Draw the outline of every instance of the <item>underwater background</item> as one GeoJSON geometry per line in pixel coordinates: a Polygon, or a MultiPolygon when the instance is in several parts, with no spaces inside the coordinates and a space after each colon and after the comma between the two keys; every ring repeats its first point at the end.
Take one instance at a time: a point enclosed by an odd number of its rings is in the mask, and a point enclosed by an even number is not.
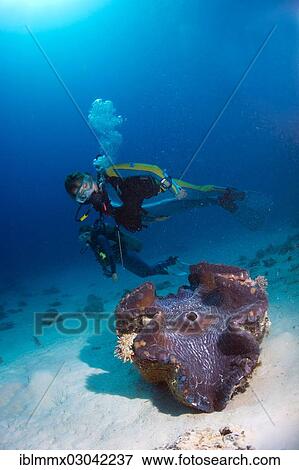
{"type": "MultiPolygon", "coordinates": [[[[34,31],[86,116],[93,100],[99,97],[112,100],[117,110],[126,119],[121,131],[124,137],[117,161],[138,161],[156,163],[176,177],[181,173],[273,25],[278,23],[278,28],[185,178],[199,184],[229,185],[269,194],[275,204],[272,220],[278,230],[285,221],[295,219],[298,196],[298,12],[295,4],[278,2],[162,1],[110,1],[89,17],[70,25],[34,31]]],[[[98,146],[27,32],[1,30],[2,60],[1,92],[2,143],[1,147],[3,180],[1,185],[2,219],[5,229],[1,231],[1,253],[3,282],[51,267],[59,267],[78,259],[77,228],[73,222],[74,206],[66,196],[63,184],[65,175],[76,170],[91,171],[91,163],[98,151],[98,146]]],[[[180,244],[205,243],[208,237],[229,235],[234,228],[224,213],[225,225],[216,216],[199,212],[193,215],[192,224],[185,230],[186,215],[171,223],[153,227],[151,233],[143,233],[146,241],[158,236],[162,254],[169,241],[169,234],[173,234],[174,252],[180,244]]]]}
{"type": "MultiPolygon", "coordinates": [[[[299,139],[299,61],[299,1],[165,0],[111,0],[94,2],[93,8],[78,17],[43,24],[27,22],[87,117],[93,101],[98,98],[111,100],[124,121],[120,129],[123,139],[116,160],[152,163],[164,168],[174,177],[179,177],[269,33],[276,24],[276,29],[184,178],[192,183],[234,187],[258,192],[270,203],[266,225],[258,234],[253,234],[222,210],[211,208],[184,213],[151,227],[137,235],[144,244],[143,258],[157,261],[171,255],[178,255],[184,262],[193,263],[203,260],[236,264],[242,255],[254,259],[257,250],[273,244],[282,244],[299,231],[298,197],[299,139]]],[[[34,354],[39,345],[32,339],[32,312],[47,310],[51,305],[64,311],[78,311],[89,294],[97,295],[113,309],[125,289],[139,285],[142,281],[119,268],[120,278],[116,284],[104,279],[90,252],[81,256],[77,224],[74,219],[76,207],[64,190],[64,177],[72,171],[92,171],[92,161],[99,151],[98,145],[24,26],[12,27],[3,20],[0,24],[1,72],[1,226],[0,236],[1,264],[1,324],[10,323],[11,327],[0,331],[0,350],[3,384],[8,384],[13,370],[17,373],[22,392],[31,366],[27,356],[27,373],[22,368],[23,354],[34,354]]],[[[284,269],[298,290],[298,244],[288,253],[292,257],[289,264],[280,266],[281,258],[275,259],[273,278],[279,277],[284,269]]],[[[280,294],[273,286],[271,301],[283,300],[291,304],[290,319],[298,311],[293,289],[280,294]]],[[[47,345],[62,341],[59,336],[52,333],[47,345]]],[[[113,355],[113,338],[107,344],[107,355],[113,355]]],[[[46,445],[47,435],[43,436],[32,445],[46,445]]],[[[7,448],[18,444],[18,438],[2,445],[7,448]]],[[[112,387],[102,393],[113,396],[116,388],[112,387]]],[[[13,412],[6,407],[5,417],[9,421],[13,412]]],[[[120,445],[119,441],[112,439],[105,446],[120,445]]],[[[266,274],[263,263],[256,274],[266,274]]]]}

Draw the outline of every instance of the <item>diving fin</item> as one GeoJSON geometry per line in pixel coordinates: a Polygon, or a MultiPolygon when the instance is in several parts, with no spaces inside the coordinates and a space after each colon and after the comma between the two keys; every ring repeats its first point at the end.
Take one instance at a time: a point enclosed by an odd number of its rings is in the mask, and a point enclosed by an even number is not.
{"type": "Polygon", "coordinates": [[[233,188],[227,188],[224,192],[218,199],[218,204],[233,215],[239,222],[250,230],[255,231],[261,229],[263,226],[267,216],[271,210],[271,200],[261,193],[250,191],[239,191],[233,188]]]}

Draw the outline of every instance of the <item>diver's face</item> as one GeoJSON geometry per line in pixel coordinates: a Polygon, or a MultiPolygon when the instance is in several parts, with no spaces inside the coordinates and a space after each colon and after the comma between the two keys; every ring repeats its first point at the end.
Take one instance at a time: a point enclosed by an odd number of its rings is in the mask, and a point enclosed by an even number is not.
{"type": "Polygon", "coordinates": [[[75,186],[70,192],[71,197],[75,199],[76,199],[77,194],[79,189],[80,189],[81,185],[82,184],[78,181],[75,186]]]}
{"type": "Polygon", "coordinates": [[[81,185],[79,185],[77,190],[75,190],[74,195],[77,202],[82,204],[83,203],[87,202],[92,194],[95,190],[95,184],[91,175],[86,174],[83,179],[81,185]]]}

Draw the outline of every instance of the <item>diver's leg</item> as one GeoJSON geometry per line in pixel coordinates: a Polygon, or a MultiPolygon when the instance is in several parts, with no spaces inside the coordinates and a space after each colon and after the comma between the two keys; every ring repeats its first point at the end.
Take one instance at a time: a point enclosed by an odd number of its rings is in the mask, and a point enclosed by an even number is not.
{"type": "Polygon", "coordinates": [[[271,204],[264,195],[257,193],[253,193],[249,191],[241,191],[231,188],[223,189],[219,188],[207,193],[202,191],[187,191],[187,197],[184,199],[166,199],[159,201],[146,204],[142,207],[147,211],[142,221],[146,224],[159,221],[185,211],[196,208],[200,208],[210,206],[218,206],[230,213],[243,225],[252,230],[258,230],[262,227],[267,215],[271,209],[271,204]]]}
{"type": "Polygon", "coordinates": [[[133,254],[126,254],[123,259],[124,266],[127,270],[140,277],[144,278],[152,275],[152,271],[151,266],[150,266],[140,258],[137,256],[133,254]]]}
{"type": "Polygon", "coordinates": [[[175,264],[177,259],[176,257],[169,257],[166,261],[158,263],[154,265],[149,265],[138,256],[134,254],[125,254],[123,259],[124,267],[129,271],[140,277],[144,278],[149,276],[158,275],[165,275],[169,274],[166,269],[167,267],[175,264]]]}
{"type": "Polygon", "coordinates": [[[143,205],[143,207],[147,213],[144,218],[145,223],[152,222],[159,220],[159,218],[164,218],[170,217],[179,213],[190,210],[196,208],[201,208],[215,205],[219,205],[219,198],[220,194],[215,194],[213,191],[213,195],[207,197],[206,193],[199,195],[188,194],[186,198],[183,199],[169,198],[159,201],[148,203],[143,205]]]}

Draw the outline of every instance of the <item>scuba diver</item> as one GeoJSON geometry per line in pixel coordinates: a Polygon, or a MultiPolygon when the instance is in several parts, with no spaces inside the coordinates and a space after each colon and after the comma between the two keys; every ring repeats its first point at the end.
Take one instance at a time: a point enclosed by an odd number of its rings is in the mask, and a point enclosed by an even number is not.
{"type": "Polygon", "coordinates": [[[140,231],[150,223],[164,220],[182,211],[210,206],[218,206],[234,215],[251,230],[257,230],[263,221],[263,215],[247,205],[248,193],[231,188],[224,188],[211,185],[196,185],[170,177],[166,172],[161,170],[158,166],[138,163],[123,163],[109,166],[108,159],[104,154],[95,158],[93,163],[97,173],[96,178],[88,173],[76,172],[68,175],[65,180],[65,188],[67,192],[79,205],[75,220],[82,221],[87,218],[91,208],[87,212],[80,216],[81,207],[87,205],[92,207],[103,216],[112,216],[116,222],[117,226],[122,226],[129,231],[134,232],[140,231]],[[171,197],[161,199],[156,202],[146,202],[162,193],[166,193],[171,192],[171,197]],[[113,201],[108,192],[112,188],[120,201],[113,201]],[[139,172],[131,177],[130,172],[139,172]],[[129,176],[121,175],[127,172],[129,176]]]}
{"type": "Polygon", "coordinates": [[[104,275],[116,281],[117,277],[116,265],[121,264],[129,271],[138,276],[144,278],[148,276],[159,275],[166,275],[170,274],[167,269],[170,266],[174,266],[178,261],[178,257],[170,257],[164,261],[153,265],[149,265],[139,257],[136,253],[140,252],[142,248],[142,244],[135,238],[119,231],[115,227],[110,224],[106,224],[98,221],[93,226],[87,225],[81,226],[79,232],[79,240],[85,243],[87,247],[91,248],[96,258],[97,262],[101,265],[104,275]]]}

